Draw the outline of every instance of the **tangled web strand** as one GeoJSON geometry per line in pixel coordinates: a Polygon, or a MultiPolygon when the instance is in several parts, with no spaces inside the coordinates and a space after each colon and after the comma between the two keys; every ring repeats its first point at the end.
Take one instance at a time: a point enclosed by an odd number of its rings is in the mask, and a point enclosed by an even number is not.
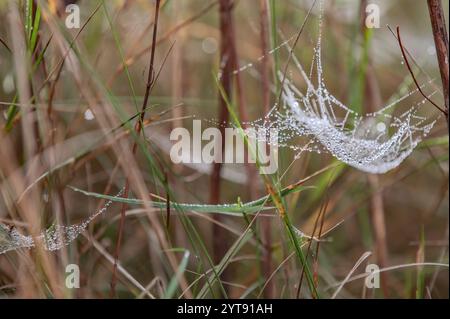
{"type": "MultiPolygon", "coordinates": [[[[94,219],[105,212],[112,203],[111,199],[99,210],[91,215],[82,222],[78,224],[68,226],[58,225],[52,226],[41,232],[41,234],[34,238],[31,236],[22,235],[16,228],[9,229],[4,225],[0,223],[0,254],[2,254],[12,250],[16,250],[22,248],[27,248],[29,249],[35,247],[37,241],[42,242],[43,246],[46,250],[53,251],[61,249],[64,246],[68,245],[81,234],[94,219]]],[[[120,197],[123,192],[122,188],[115,197],[120,197]]]]}

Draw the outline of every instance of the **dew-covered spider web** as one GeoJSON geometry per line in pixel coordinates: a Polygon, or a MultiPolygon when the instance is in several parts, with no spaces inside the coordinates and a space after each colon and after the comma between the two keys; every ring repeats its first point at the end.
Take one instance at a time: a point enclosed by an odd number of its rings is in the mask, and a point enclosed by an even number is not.
{"type": "MultiPolygon", "coordinates": [[[[339,160],[353,167],[365,172],[379,174],[384,173],[397,167],[412,153],[415,148],[429,133],[437,119],[430,120],[419,114],[420,107],[427,102],[425,98],[398,115],[394,115],[398,104],[419,91],[414,90],[375,112],[362,115],[356,112],[339,100],[328,90],[323,77],[321,50],[321,18],[319,24],[319,37],[314,52],[309,74],[306,73],[302,65],[293,54],[292,60],[306,87],[306,91],[302,92],[293,84],[289,77],[279,71],[279,77],[282,84],[281,105],[276,104],[265,118],[246,124],[266,133],[250,137],[261,140],[261,135],[267,144],[275,144],[279,147],[288,147],[294,150],[298,156],[305,151],[320,153],[329,153],[339,160]],[[268,137],[273,129],[278,132],[277,140],[268,137]],[[305,142],[299,142],[297,137],[303,137],[305,142]]],[[[290,50],[287,40],[284,44],[290,50]]],[[[435,95],[436,90],[428,96],[435,95]]]]}

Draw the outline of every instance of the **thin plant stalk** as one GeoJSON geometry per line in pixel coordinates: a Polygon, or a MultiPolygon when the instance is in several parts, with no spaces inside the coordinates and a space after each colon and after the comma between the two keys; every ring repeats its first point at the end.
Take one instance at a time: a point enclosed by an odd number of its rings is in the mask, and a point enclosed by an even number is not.
{"type": "MultiPolygon", "coordinates": [[[[370,199],[370,210],[375,241],[375,245],[377,262],[380,268],[385,268],[388,264],[388,250],[384,203],[383,192],[379,191],[379,176],[374,174],[368,174],[368,182],[373,192],[370,199]]],[[[361,2],[360,16],[361,14],[361,31],[364,41],[364,60],[365,66],[363,69],[361,91],[361,96],[366,95],[367,99],[363,98],[361,100],[367,100],[366,108],[365,112],[375,112],[382,104],[381,94],[373,68],[369,50],[372,30],[365,27],[366,14],[365,9],[367,5],[367,0],[361,2]]],[[[382,290],[385,297],[389,296],[388,295],[389,278],[387,273],[381,274],[382,290]]],[[[363,109],[363,104],[359,106],[363,109]]]]}
{"type": "Polygon", "coordinates": [[[433,33],[439,67],[442,82],[444,97],[444,101],[448,128],[450,129],[449,120],[449,45],[447,32],[444,14],[441,0],[427,0],[428,6],[433,33]]]}
{"type": "MultiPolygon", "coordinates": [[[[268,11],[267,0],[260,0],[260,42],[262,59],[261,64],[261,78],[262,84],[263,106],[264,115],[268,115],[270,108],[270,94],[269,71],[269,53],[267,41],[268,39],[268,11]]],[[[261,219],[262,238],[264,246],[262,264],[263,273],[265,278],[269,278],[272,272],[272,238],[271,221],[268,219],[261,219]]],[[[273,281],[269,281],[266,286],[264,293],[264,298],[274,298],[274,288],[273,281]]],[[[266,148],[271,148],[268,144],[266,148]]]]}
{"type": "MultiPolygon", "coordinates": [[[[233,68],[231,47],[230,30],[231,19],[232,1],[228,0],[220,0],[219,4],[220,20],[220,34],[221,38],[220,49],[220,70],[221,74],[220,83],[226,95],[231,97],[232,74],[233,68]]],[[[218,225],[223,222],[223,216],[214,216],[215,222],[212,227],[213,237],[213,259],[216,264],[220,262],[227,250],[226,231],[218,225]]],[[[221,182],[220,178],[222,167],[222,162],[214,162],[210,181],[211,185],[210,200],[208,201],[212,204],[217,204],[220,202],[221,182]]],[[[229,114],[226,103],[222,95],[219,92],[219,128],[222,139],[222,154],[224,153],[225,147],[225,123],[227,123],[229,118],[229,114]]],[[[223,281],[227,280],[228,270],[222,274],[223,281]]]]}
{"type": "MultiPolygon", "coordinates": [[[[136,133],[140,132],[142,128],[146,110],[151,90],[155,76],[154,67],[154,61],[156,45],[157,28],[159,16],[160,0],[156,0],[156,5],[154,19],[152,41],[152,46],[149,64],[148,79],[147,77],[146,89],[139,119],[135,125],[135,129],[136,133]]],[[[111,283],[111,297],[115,296],[116,285],[117,281],[117,267],[121,243],[122,239],[125,220],[125,214],[127,206],[124,202],[121,208],[121,216],[119,224],[118,237],[117,236],[116,246],[114,254],[114,262],[111,283]]],[[[124,197],[127,198],[129,194],[129,188],[130,186],[128,177],[125,181],[124,197]]],[[[133,144],[132,151],[133,155],[135,155],[137,150],[137,143],[136,140],[133,144]]]]}

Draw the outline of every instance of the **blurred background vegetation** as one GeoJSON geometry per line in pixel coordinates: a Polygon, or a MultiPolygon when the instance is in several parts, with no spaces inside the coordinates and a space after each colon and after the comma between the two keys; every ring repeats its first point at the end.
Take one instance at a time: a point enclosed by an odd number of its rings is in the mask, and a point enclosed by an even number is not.
{"type": "MultiPolygon", "coordinates": [[[[221,56],[229,54],[223,70],[232,84],[224,87],[242,120],[253,121],[263,116],[277,101],[280,83],[274,71],[284,70],[290,52],[283,46],[271,54],[264,54],[298,33],[314,1],[298,0],[201,1],[187,0],[161,0],[154,47],[151,42],[155,24],[156,1],[138,0],[76,1],[81,13],[81,29],[66,29],[65,1],[0,0],[0,114],[0,188],[0,222],[32,235],[55,224],[76,224],[103,206],[105,199],[74,192],[68,185],[99,194],[114,195],[128,183],[130,198],[204,204],[245,203],[268,194],[268,183],[249,165],[173,165],[169,157],[169,133],[173,127],[191,127],[193,118],[203,119],[203,127],[216,125],[208,119],[224,120],[226,111],[214,78],[221,67],[221,56]],[[145,99],[152,48],[154,48],[153,79],[147,105],[145,99]],[[142,107],[146,105],[143,133],[135,126],[142,107]],[[253,63],[240,72],[232,72],[253,63]]],[[[306,153],[297,160],[289,149],[280,149],[279,175],[272,177],[274,193],[332,165],[303,184],[314,187],[281,197],[283,209],[263,210],[254,221],[251,214],[229,216],[188,210],[172,205],[158,209],[149,206],[114,203],[75,241],[60,251],[28,250],[0,255],[0,297],[64,297],[68,298],[111,297],[205,297],[330,298],[366,251],[372,252],[349,277],[364,273],[367,263],[375,263],[381,268],[400,266],[382,273],[380,289],[366,289],[362,277],[345,284],[336,296],[342,298],[448,298],[448,267],[409,264],[433,263],[448,264],[448,127],[442,115],[427,138],[401,166],[383,175],[370,175],[338,163],[331,155],[306,153]],[[65,288],[65,266],[71,263],[80,265],[81,289],[65,288]],[[292,238],[293,227],[321,239],[312,241],[308,236],[292,238]],[[118,257],[121,267],[115,270],[114,261],[118,257]],[[279,218],[283,210],[289,219],[279,218]]],[[[416,88],[402,58],[398,42],[387,26],[400,26],[403,41],[414,62],[413,69],[419,82],[439,91],[432,99],[443,106],[442,87],[427,2],[404,0],[395,1],[323,0],[322,55],[325,81],[330,92],[359,113],[374,111],[416,88]],[[375,2],[380,8],[380,29],[366,29],[363,23],[366,4],[375,2]]],[[[315,4],[293,52],[308,69],[319,34],[319,3],[315,4]]],[[[287,73],[302,91],[306,88],[290,62],[287,73]]],[[[398,105],[402,111],[423,98],[417,93],[398,105]]],[[[429,102],[420,111],[429,118],[438,117],[439,113],[429,102]]],[[[448,23],[448,0],[442,2],[448,23]]]]}

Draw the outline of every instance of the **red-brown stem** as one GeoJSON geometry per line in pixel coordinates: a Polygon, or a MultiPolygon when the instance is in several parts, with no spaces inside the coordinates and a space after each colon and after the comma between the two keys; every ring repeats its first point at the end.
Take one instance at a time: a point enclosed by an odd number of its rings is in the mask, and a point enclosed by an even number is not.
{"type": "MultiPolygon", "coordinates": [[[[267,42],[268,38],[268,23],[269,19],[268,17],[267,0],[260,0],[260,31],[261,29],[260,37],[261,53],[262,57],[261,66],[262,93],[263,101],[263,109],[264,115],[267,115],[270,109],[270,96],[269,73],[269,55],[267,42]]],[[[262,266],[263,274],[266,279],[269,278],[272,273],[272,242],[271,223],[270,219],[264,218],[261,220],[262,238],[264,246],[262,262],[262,266]]],[[[268,282],[264,291],[264,298],[274,298],[274,286],[272,281],[268,282]]]]}
{"type": "MultiPolygon", "coordinates": [[[[220,32],[221,36],[220,51],[220,69],[221,74],[220,83],[226,96],[231,97],[231,82],[232,66],[231,37],[230,29],[231,19],[232,1],[228,0],[220,0],[219,4],[220,16],[220,32]]],[[[214,217],[218,223],[214,223],[213,228],[213,254],[215,263],[219,263],[226,251],[226,231],[218,225],[223,222],[223,218],[220,214],[214,217]]],[[[214,163],[211,179],[211,183],[210,204],[218,204],[220,200],[221,180],[220,176],[222,167],[222,163],[214,163]]],[[[229,118],[229,114],[226,103],[221,94],[219,92],[219,105],[220,109],[219,122],[222,139],[222,156],[225,149],[225,126],[229,118]]],[[[223,272],[223,277],[226,281],[227,272],[223,272]]]]}
{"type": "Polygon", "coordinates": [[[432,27],[437,56],[443,88],[444,97],[445,109],[447,113],[446,116],[448,127],[449,127],[449,66],[449,46],[444,14],[443,11],[442,4],[440,0],[427,0],[428,5],[432,27]]]}
{"type": "Polygon", "coordinates": [[[400,34],[400,30],[398,26],[397,27],[397,38],[401,51],[403,57],[408,70],[409,71],[418,90],[424,98],[430,102],[433,105],[440,111],[447,116],[448,116],[447,111],[443,109],[434,102],[422,91],[421,87],[416,79],[414,74],[412,70],[403,45],[402,42],[400,34]]]}
{"type": "MultiPolygon", "coordinates": [[[[232,11],[233,1],[225,0],[227,1],[220,1],[221,23],[221,34],[222,38],[221,47],[221,63],[226,62],[223,66],[222,73],[221,84],[227,96],[231,96],[232,86],[232,73],[239,68],[237,49],[235,38],[235,33],[232,15],[232,11]]],[[[241,121],[243,122],[242,126],[245,130],[248,119],[242,82],[239,72],[235,76],[236,94],[238,101],[238,108],[241,121]]],[[[215,239],[215,246],[214,250],[215,262],[219,262],[226,251],[226,235],[221,227],[215,224],[214,229],[214,233],[217,237],[215,239]]],[[[221,166],[219,163],[215,163],[212,176],[212,182],[211,203],[218,204],[220,199],[220,174],[221,166]]],[[[256,198],[256,170],[247,162],[246,167],[248,183],[248,187],[251,198],[256,198]]],[[[220,121],[223,126],[229,119],[228,109],[225,101],[220,97],[220,104],[221,110],[220,121]]],[[[230,276],[229,269],[222,275],[225,279],[230,276]]],[[[225,143],[222,140],[222,154],[223,152],[225,143]]],[[[217,216],[216,220],[221,220],[223,217],[217,216]]],[[[224,136],[223,127],[221,127],[222,133],[222,137],[224,136]]]]}
{"type": "MultiPolygon", "coordinates": [[[[368,174],[368,182],[372,192],[369,205],[370,212],[375,240],[375,248],[378,267],[383,268],[387,266],[389,262],[388,246],[387,242],[385,216],[384,202],[383,193],[379,189],[379,176],[374,174],[368,174]]],[[[369,113],[376,112],[378,107],[382,105],[382,99],[376,76],[373,69],[373,66],[369,51],[367,52],[367,66],[365,74],[364,93],[366,97],[365,99],[367,102],[365,111],[369,113]]],[[[384,297],[387,298],[389,294],[389,277],[387,271],[380,274],[384,297]]],[[[366,15],[365,9],[367,4],[367,0],[361,2],[361,28],[362,36],[365,37],[365,33],[368,31],[365,25],[366,15]]]]}
{"type": "MultiPolygon", "coordinates": [[[[156,4],[154,20],[152,40],[152,46],[150,58],[148,75],[145,94],[140,116],[135,126],[135,130],[138,135],[141,130],[144,118],[145,118],[145,111],[147,107],[148,101],[153,83],[154,77],[154,60],[156,44],[157,28],[158,24],[159,14],[160,0],[156,0],[156,4]]],[[[117,280],[117,266],[125,221],[125,214],[127,206],[124,202],[121,208],[121,215],[119,225],[118,236],[115,249],[114,256],[114,264],[112,273],[111,286],[111,292],[110,290],[111,297],[115,297],[115,291],[117,280]]],[[[123,196],[124,198],[128,198],[129,192],[129,180],[130,179],[126,178],[125,183],[124,195],[123,196]]],[[[137,143],[138,142],[134,141],[132,149],[132,153],[135,154],[137,149],[137,143]]]]}
{"type": "MultiPolygon", "coordinates": [[[[369,184],[373,192],[370,201],[370,209],[373,229],[375,236],[375,249],[378,266],[382,269],[388,265],[388,252],[387,239],[383,193],[379,189],[379,176],[370,174],[368,177],[369,184]]],[[[386,298],[389,296],[389,278],[387,273],[380,273],[383,293],[386,298]]]]}

